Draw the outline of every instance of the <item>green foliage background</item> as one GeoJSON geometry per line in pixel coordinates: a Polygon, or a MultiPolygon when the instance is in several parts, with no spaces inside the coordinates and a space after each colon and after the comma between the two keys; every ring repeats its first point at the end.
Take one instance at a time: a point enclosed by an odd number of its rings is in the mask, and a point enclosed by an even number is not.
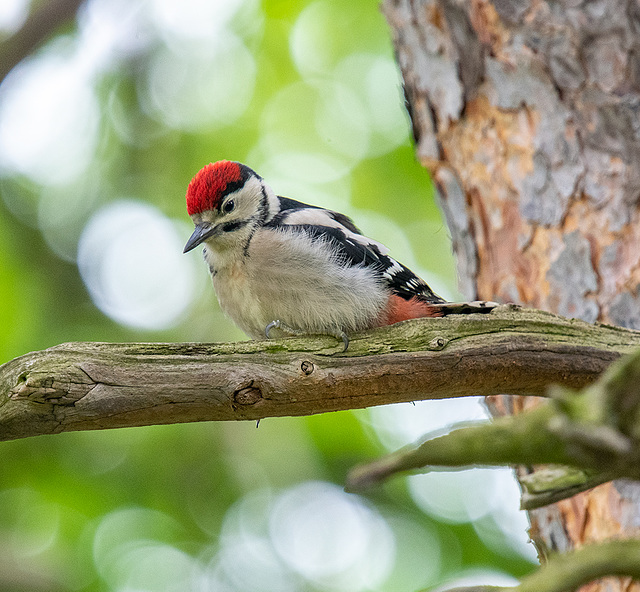
{"type": "MultiPolygon", "coordinates": [[[[391,76],[393,55],[388,28],[376,4],[366,1],[182,3],[142,2],[93,2],[84,7],[76,24],[50,41],[26,65],[45,63],[53,56],[62,69],[85,54],[87,36],[114,20],[119,30],[82,80],[98,108],[89,128],[60,135],[71,143],[91,137],[82,167],[57,179],[46,175],[66,148],[52,135],[43,157],[13,161],[8,119],[27,145],[37,145],[48,132],[29,117],[17,118],[7,102],[25,74],[23,63],[0,88],[0,204],[0,361],[66,341],[218,341],[244,338],[219,312],[204,264],[191,253],[182,260],[196,269],[185,307],[160,326],[132,326],[98,308],[76,262],[77,246],[91,221],[116,203],[143,204],[167,222],[182,242],[190,235],[183,194],[192,175],[207,162],[225,158],[246,162],[271,182],[277,192],[348,212],[364,230],[388,245],[399,259],[418,270],[445,297],[456,298],[454,266],[447,232],[436,206],[428,175],[415,160],[398,74],[391,76]]],[[[518,576],[532,568],[530,562],[498,540],[501,529],[489,524],[494,539],[478,536],[478,524],[448,520],[418,507],[400,479],[362,499],[339,492],[347,469],[386,450],[368,410],[302,418],[269,419],[259,423],[178,425],[43,437],[0,444],[0,590],[415,590],[432,587],[475,566],[518,576]],[[328,568],[329,559],[350,556],[357,532],[335,540],[336,551],[310,527],[307,533],[325,546],[317,550],[308,540],[299,542],[317,561],[305,567],[288,552],[275,517],[289,494],[309,500],[306,492],[326,494],[314,508],[330,536],[340,524],[330,518],[333,501],[364,513],[373,543],[352,561],[328,568]],[[388,567],[367,579],[376,564],[388,567]]],[[[163,236],[152,237],[140,251],[123,253],[122,265],[153,260],[163,236]]],[[[32,107],[48,111],[47,85],[32,107]]]]}

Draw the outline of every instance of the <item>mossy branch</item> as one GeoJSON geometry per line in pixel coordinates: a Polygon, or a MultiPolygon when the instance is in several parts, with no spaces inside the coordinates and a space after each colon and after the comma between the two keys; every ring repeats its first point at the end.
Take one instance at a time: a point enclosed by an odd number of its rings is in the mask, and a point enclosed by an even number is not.
{"type": "Polygon", "coordinates": [[[537,465],[541,464],[566,465],[549,467],[521,480],[525,490],[523,505],[528,509],[564,498],[603,482],[617,478],[640,479],[640,349],[611,365],[598,381],[579,392],[557,385],[548,389],[552,399],[542,406],[515,416],[502,417],[492,421],[454,430],[448,434],[399,451],[367,465],[354,468],[349,478],[348,487],[358,489],[384,479],[399,472],[434,467],[456,467],[474,465],[537,465]]]}
{"type": "Polygon", "coordinates": [[[587,546],[567,553],[553,555],[545,565],[523,579],[519,585],[514,587],[480,586],[450,589],[446,592],[571,592],[592,581],[609,576],[626,576],[640,581],[640,540],[616,540],[587,546]]]}
{"type": "Polygon", "coordinates": [[[303,415],[423,399],[499,394],[544,395],[548,384],[555,383],[579,389],[592,382],[616,359],[640,345],[640,333],[616,327],[591,324],[507,305],[488,313],[413,320],[353,337],[348,351],[342,354],[342,343],[326,337],[226,344],[98,343],[69,343],[22,356],[0,366],[0,441],[58,432],[214,420],[259,419],[272,416],[303,415]]]}

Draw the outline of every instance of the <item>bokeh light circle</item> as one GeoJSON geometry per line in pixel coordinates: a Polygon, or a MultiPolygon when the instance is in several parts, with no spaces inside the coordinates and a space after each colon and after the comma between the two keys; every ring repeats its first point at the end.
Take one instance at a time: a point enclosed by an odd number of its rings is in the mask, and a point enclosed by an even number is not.
{"type": "Polygon", "coordinates": [[[121,324],[141,329],[160,329],[172,326],[191,305],[196,291],[194,261],[182,255],[183,238],[176,225],[153,206],[139,202],[122,200],[113,203],[100,210],[90,219],[81,236],[78,247],[78,264],[82,278],[90,293],[94,302],[104,313],[121,324]]]}
{"type": "Polygon", "coordinates": [[[276,550],[284,562],[307,579],[332,589],[349,591],[353,592],[375,588],[385,580],[393,566],[395,554],[395,543],[392,531],[383,518],[356,496],[346,494],[343,490],[332,484],[323,482],[308,482],[292,488],[280,496],[274,505],[270,526],[271,537],[276,550]]]}
{"type": "Polygon", "coordinates": [[[73,47],[69,40],[61,39],[45,54],[39,55],[23,62],[10,73],[0,87],[0,175],[22,174],[41,184],[59,184],[69,182],[83,172],[93,158],[98,134],[99,108],[91,82],[81,64],[73,58],[73,47]]]}
{"type": "Polygon", "coordinates": [[[256,67],[254,57],[239,38],[230,33],[217,37],[214,42],[185,42],[177,47],[161,47],[152,57],[147,75],[140,85],[140,93],[143,109],[163,124],[173,128],[197,132],[230,125],[243,115],[254,93],[256,67]]]}

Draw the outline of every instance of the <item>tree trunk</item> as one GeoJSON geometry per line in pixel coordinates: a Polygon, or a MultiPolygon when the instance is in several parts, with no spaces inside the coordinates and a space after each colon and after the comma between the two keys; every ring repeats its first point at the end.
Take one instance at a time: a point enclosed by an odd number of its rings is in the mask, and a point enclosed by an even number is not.
{"type": "MultiPolygon", "coordinates": [[[[504,0],[387,0],[383,9],[392,28],[414,130],[418,159],[432,172],[457,254],[461,287],[466,297],[519,303],[594,322],[599,321],[639,329],[640,323],[640,4],[635,0],[564,1],[504,0]]],[[[543,558],[548,550],[562,551],[613,536],[640,536],[640,484],[615,481],[555,505],[530,512],[531,534],[543,558]]],[[[640,590],[640,585],[612,579],[587,586],[584,590],[640,590]]],[[[496,412],[517,412],[531,400],[499,398],[490,402],[496,412]]]]}

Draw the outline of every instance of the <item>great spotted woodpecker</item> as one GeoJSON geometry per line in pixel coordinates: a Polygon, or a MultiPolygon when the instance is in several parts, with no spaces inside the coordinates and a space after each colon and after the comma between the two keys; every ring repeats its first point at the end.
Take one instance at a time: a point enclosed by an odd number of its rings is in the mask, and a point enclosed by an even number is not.
{"type": "Polygon", "coordinates": [[[187,210],[196,226],[184,249],[185,253],[204,242],[204,257],[209,267],[220,306],[244,332],[254,339],[269,338],[275,329],[291,334],[330,334],[342,339],[347,350],[350,333],[418,317],[434,317],[457,313],[488,312],[496,305],[489,302],[447,303],[409,269],[389,256],[386,246],[362,235],[351,219],[342,214],[276,195],[258,174],[245,165],[230,161],[221,161],[204,166],[192,179],[186,192],[187,210]]]}

